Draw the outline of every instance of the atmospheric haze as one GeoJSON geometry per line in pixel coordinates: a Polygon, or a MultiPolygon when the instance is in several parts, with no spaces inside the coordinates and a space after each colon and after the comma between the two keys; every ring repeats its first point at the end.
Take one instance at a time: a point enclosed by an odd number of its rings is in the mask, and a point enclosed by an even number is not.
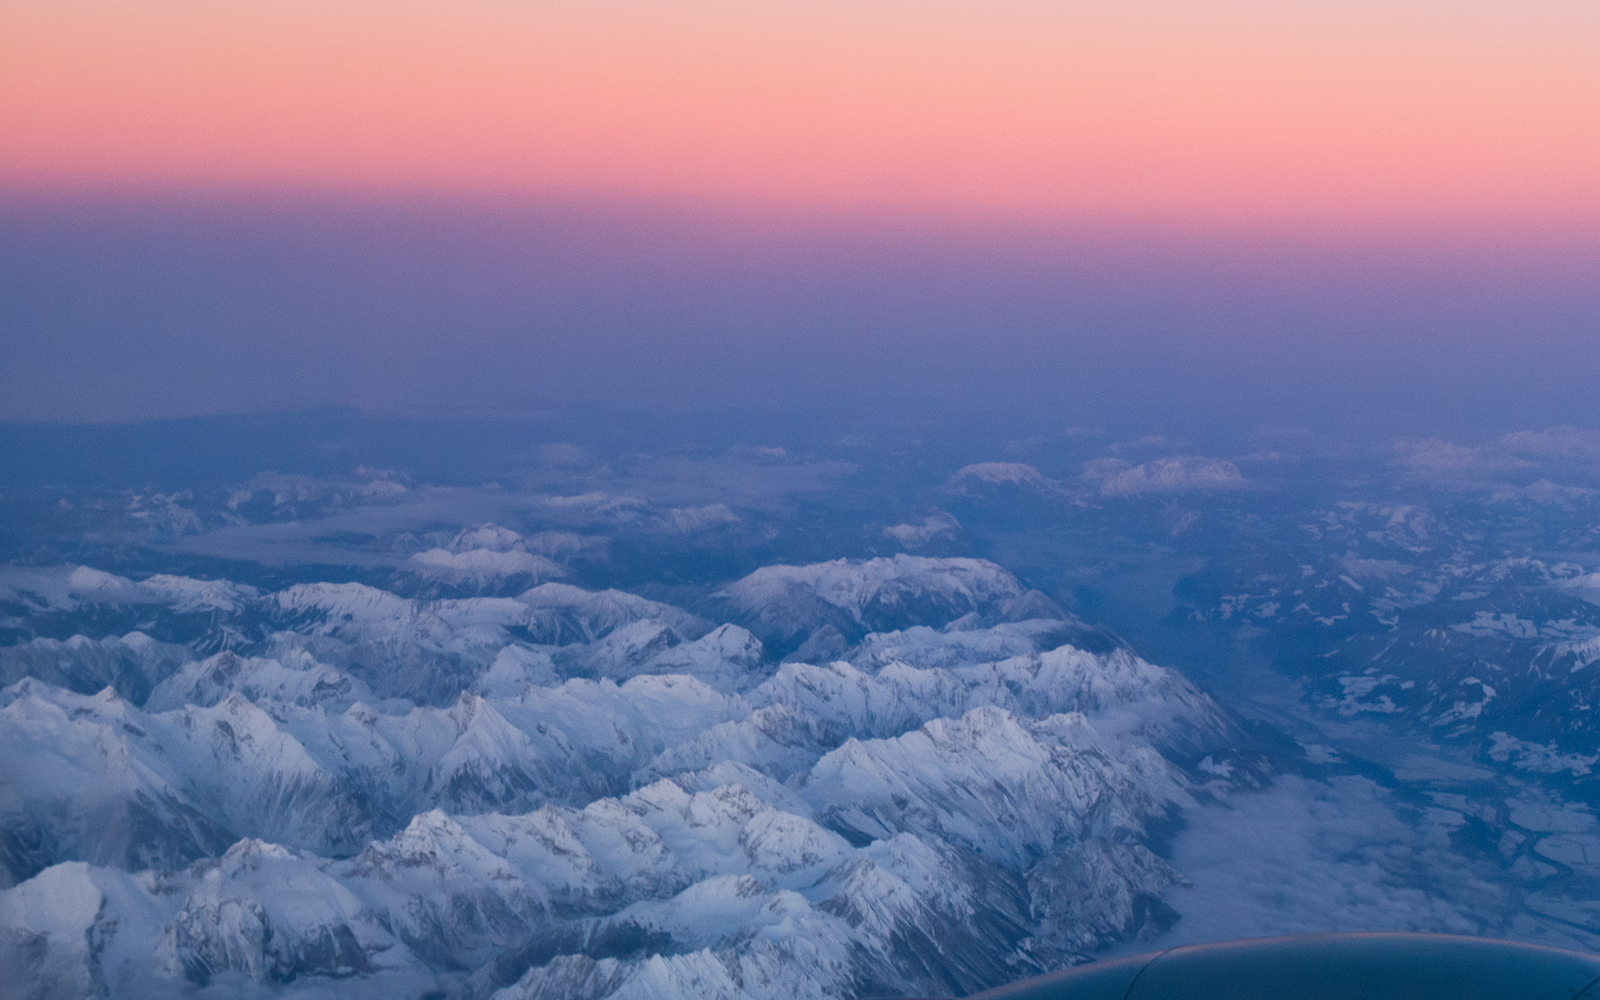
{"type": "Polygon", "coordinates": [[[78,197],[6,201],[0,255],[9,280],[0,296],[12,356],[2,376],[6,419],[100,421],[344,405],[392,415],[530,415],[583,405],[675,412],[751,406],[850,410],[870,419],[950,410],[1149,433],[1210,433],[1265,425],[1355,429],[1364,434],[1494,432],[1585,421],[1600,309],[1600,240],[1587,233],[1438,227],[1421,231],[1044,221],[1033,225],[966,219],[774,215],[705,207],[338,198],[289,200],[78,197]]]}

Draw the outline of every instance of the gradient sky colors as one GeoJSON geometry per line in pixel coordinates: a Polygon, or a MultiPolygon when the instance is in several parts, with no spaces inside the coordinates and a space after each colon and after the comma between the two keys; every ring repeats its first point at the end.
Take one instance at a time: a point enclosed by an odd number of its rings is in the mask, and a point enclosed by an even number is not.
{"type": "Polygon", "coordinates": [[[520,413],[566,407],[813,407],[887,415],[1006,408],[1018,419],[1190,434],[1197,426],[1362,425],[1373,435],[1592,423],[1600,358],[1600,4],[1592,0],[1122,0],[1118,2],[839,0],[460,0],[0,0],[0,420],[111,420],[338,405],[385,413],[520,413]]]}
{"type": "Polygon", "coordinates": [[[624,0],[485,2],[326,0],[93,0],[71,4],[5,0],[0,15],[0,186],[14,191],[151,188],[506,194],[714,201],[781,209],[906,209],[978,214],[1358,222],[1463,219],[1534,225],[1600,219],[1600,11],[1592,0],[1389,0],[1047,2],[624,0]]]}

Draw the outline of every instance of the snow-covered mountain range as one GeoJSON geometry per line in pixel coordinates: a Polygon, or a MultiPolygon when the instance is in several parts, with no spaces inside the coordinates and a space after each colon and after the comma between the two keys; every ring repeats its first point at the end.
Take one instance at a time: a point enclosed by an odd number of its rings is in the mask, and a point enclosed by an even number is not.
{"type": "Polygon", "coordinates": [[[313,450],[245,455],[247,478],[135,457],[67,483],[48,470],[0,485],[0,959],[0,996],[490,997],[959,995],[1067,963],[1199,940],[1320,930],[1440,930],[1600,949],[1600,729],[1600,435],[1564,427],[1479,442],[1335,442],[1276,432],[1249,443],[1108,436],[1091,426],[987,440],[888,425],[837,439],[713,442],[727,427],[607,432],[584,426],[462,440],[460,464],[403,439],[355,453],[325,434],[313,450]]]}
{"type": "MultiPolygon", "coordinates": [[[[278,590],[168,576],[133,580],[81,566],[14,570],[0,582],[0,610],[15,629],[48,624],[0,653],[0,760],[20,763],[0,786],[0,958],[16,996],[174,996],[196,988],[467,997],[770,997],[964,993],[1083,960],[1108,944],[1165,929],[1175,917],[1160,896],[1183,877],[1149,847],[1187,808],[1262,777],[1270,767],[1235,720],[1193,684],[1069,616],[991,561],[903,556],[762,569],[719,588],[693,611],[629,594],[538,581],[510,596],[408,597],[359,583],[297,583],[278,590]]],[[[502,578],[555,576],[539,554],[489,525],[464,544],[423,554],[421,575],[460,581],[512,560],[502,578]]]]}

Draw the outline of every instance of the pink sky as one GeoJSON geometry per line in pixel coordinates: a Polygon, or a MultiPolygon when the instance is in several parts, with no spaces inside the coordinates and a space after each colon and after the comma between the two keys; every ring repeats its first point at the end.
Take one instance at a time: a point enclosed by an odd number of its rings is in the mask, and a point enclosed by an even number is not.
{"type": "Polygon", "coordinates": [[[1382,221],[1476,219],[1519,224],[1600,220],[1600,5],[1591,0],[1198,2],[995,2],[616,0],[493,2],[322,0],[91,0],[71,4],[0,0],[0,186],[16,190],[106,188],[297,189],[696,199],[781,209],[928,210],[1013,216],[1060,213],[1118,218],[1382,221]]]}

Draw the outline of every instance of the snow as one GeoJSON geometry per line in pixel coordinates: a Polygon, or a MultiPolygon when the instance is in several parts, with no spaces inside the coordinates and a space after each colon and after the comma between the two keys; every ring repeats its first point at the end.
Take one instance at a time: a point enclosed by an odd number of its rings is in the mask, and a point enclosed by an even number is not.
{"type": "Polygon", "coordinates": [[[1139,831],[1147,818],[1164,814],[1166,805],[1182,801],[1181,780],[1155,760],[1131,766],[1103,745],[1082,714],[1052,716],[1026,727],[1002,709],[977,708],[957,720],[935,719],[914,732],[888,740],[851,740],[822,758],[809,773],[802,793],[823,820],[880,840],[904,831],[964,844],[1018,868],[1028,868],[1062,838],[1088,834],[1091,814],[1106,834],[1114,830],[1139,831]]]}
{"type": "Polygon", "coordinates": [[[738,523],[741,519],[725,505],[721,503],[699,507],[671,508],[664,513],[661,519],[663,528],[668,532],[674,534],[688,534],[724,525],[738,523]]]}
{"type": "Polygon", "coordinates": [[[255,588],[222,580],[203,580],[164,574],[154,575],[140,582],[88,566],[34,568],[11,566],[0,568],[0,600],[34,603],[46,610],[71,611],[83,604],[137,605],[156,604],[169,606],[174,613],[231,612],[260,597],[255,588]]]}
{"type": "Polygon", "coordinates": [[[919,548],[934,540],[954,538],[961,525],[953,517],[944,511],[936,510],[924,518],[921,524],[904,523],[888,527],[883,530],[883,536],[897,542],[907,549],[919,548]]]}
{"type": "Polygon", "coordinates": [[[92,640],[79,634],[64,641],[41,637],[0,650],[0,683],[13,684],[28,676],[84,694],[92,693],[111,685],[126,697],[141,700],[149,695],[150,689],[196,655],[186,646],[157,642],[140,632],[131,632],[123,636],[92,640]]]}
{"type": "MultiPolygon", "coordinates": [[[[132,633],[120,639],[33,642],[0,658],[15,681],[0,693],[0,753],[30,766],[0,788],[0,819],[39,849],[5,860],[18,887],[0,893],[0,927],[30,948],[29,980],[76,992],[147,995],[191,989],[338,992],[332,983],[390,983],[407,995],[468,977],[473,995],[515,997],[593,988],[603,996],[843,996],[877,982],[916,992],[976,988],[1070,960],[1137,930],[1150,898],[1177,877],[1137,846],[1147,824],[1188,803],[1185,777],[1155,749],[1187,740],[1221,746],[1234,735],[1215,704],[1181,678],[1119,649],[1095,655],[1060,642],[1079,626],[991,562],[906,556],[767,568],[729,585],[720,599],[746,622],[716,622],[637,595],[544,582],[512,598],[411,599],[360,583],[301,583],[266,596],[233,584],[173,577],[140,584],[94,571],[61,573],[61,594],[154,603],[165,613],[213,615],[211,656],[132,633]],[[824,612],[857,630],[847,661],[777,664],[752,622],[811,622],[824,612]],[[531,945],[554,950],[527,972],[495,963],[531,945]],[[1009,935],[1020,911],[1041,915],[1026,955],[1009,935]],[[896,631],[871,632],[872,623],[900,616],[896,631]],[[91,695],[56,685],[101,683],[91,695]]],[[[530,539],[495,525],[477,525],[421,561],[448,567],[525,565],[530,539]]]]}
{"type": "Polygon", "coordinates": [[[815,602],[838,610],[858,625],[865,625],[874,610],[905,609],[913,604],[954,611],[949,618],[1022,592],[1013,575],[990,561],[967,558],[933,558],[899,554],[893,557],[858,561],[841,559],[809,566],[764,566],[719,593],[741,612],[767,623],[806,621],[810,616],[807,605],[815,602]]]}
{"type": "Polygon", "coordinates": [[[436,548],[413,555],[406,565],[415,572],[426,576],[482,582],[516,576],[531,576],[536,579],[565,576],[567,572],[562,566],[543,556],[521,551],[502,551],[479,549],[457,552],[436,548]]]}
{"type": "Polygon", "coordinates": [[[938,630],[922,625],[885,633],[872,633],[865,637],[851,656],[851,662],[864,670],[874,670],[895,661],[922,668],[975,665],[1043,651],[1059,644],[1053,640],[1063,624],[1060,620],[1035,619],[1026,621],[1002,623],[991,628],[961,630],[948,627],[938,630]]]}
{"type": "Polygon", "coordinates": [[[180,613],[211,612],[232,612],[260,596],[255,588],[222,580],[197,580],[185,577],[159,574],[147,578],[139,584],[140,590],[152,598],[171,605],[174,611],[180,613]]]}
{"type": "Polygon", "coordinates": [[[66,937],[82,934],[95,919],[103,902],[103,896],[90,877],[89,866],[81,862],[71,862],[47,869],[37,877],[0,896],[0,919],[7,927],[22,927],[42,934],[66,937]]]}
{"type": "Polygon", "coordinates": [[[217,654],[204,660],[191,661],[156,686],[143,706],[146,711],[159,712],[180,708],[186,705],[214,706],[230,694],[238,694],[253,702],[276,701],[305,706],[324,704],[341,708],[360,700],[371,700],[372,694],[361,681],[319,663],[305,650],[290,650],[283,659],[244,657],[230,651],[217,654]]]}
{"type": "Polygon", "coordinates": [[[958,470],[951,480],[952,486],[958,485],[961,481],[969,479],[994,484],[1009,483],[1019,485],[1026,483],[1045,483],[1049,481],[1031,465],[1019,463],[986,462],[967,465],[958,470]]]}
{"type": "Polygon", "coordinates": [[[482,550],[501,553],[527,550],[527,541],[517,532],[493,523],[486,523],[462,530],[453,540],[449,548],[450,553],[464,553],[476,550],[482,550]]]}
{"type": "Polygon", "coordinates": [[[590,592],[569,584],[546,583],[522,593],[516,600],[531,610],[530,627],[545,629],[550,637],[547,641],[557,644],[575,641],[592,642],[625,625],[644,620],[658,620],[691,638],[697,637],[710,629],[710,625],[682,610],[617,590],[590,592]]]}
{"type": "Polygon", "coordinates": [[[1119,459],[1102,459],[1088,463],[1084,477],[1091,481],[1098,481],[1101,494],[1108,496],[1123,496],[1196,490],[1235,489],[1249,485],[1232,461],[1191,456],[1158,459],[1134,467],[1119,459]]]}
{"type": "Polygon", "coordinates": [[[650,673],[691,675],[719,691],[731,693],[748,686],[759,677],[765,656],[763,643],[748,631],[736,625],[723,624],[700,638],[656,653],[647,662],[650,673]]]}

